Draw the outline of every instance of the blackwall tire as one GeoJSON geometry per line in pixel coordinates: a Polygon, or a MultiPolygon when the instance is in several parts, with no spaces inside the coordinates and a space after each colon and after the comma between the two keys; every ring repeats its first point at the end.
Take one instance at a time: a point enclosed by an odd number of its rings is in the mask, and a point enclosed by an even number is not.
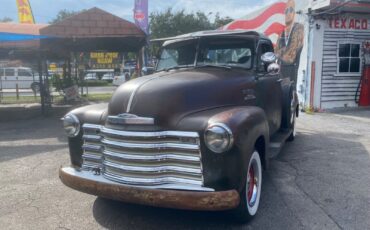
{"type": "Polygon", "coordinates": [[[250,159],[248,166],[247,177],[243,189],[240,194],[240,203],[238,207],[233,212],[234,218],[239,222],[244,223],[250,221],[257,213],[259,206],[261,194],[262,184],[262,166],[260,156],[258,152],[255,150],[250,159]]]}

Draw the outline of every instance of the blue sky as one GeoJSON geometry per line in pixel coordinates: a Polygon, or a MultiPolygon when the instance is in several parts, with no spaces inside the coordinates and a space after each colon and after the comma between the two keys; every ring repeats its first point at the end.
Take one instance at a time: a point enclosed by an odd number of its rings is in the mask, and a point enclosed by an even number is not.
{"type": "MultiPolygon", "coordinates": [[[[228,16],[236,19],[245,15],[249,12],[255,9],[270,3],[275,0],[149,0],[149,12],[155,12],[162,11],[170,6],[175,10],[185,9],[187,12],[202,11],[209,15],[210,19],[213,19],[212,15],[218,12],[223,16],[228,16]]],[[[134,4],[134,0],[30,0],[34,15],[37,23],[47,23],[52,20],[59,11],[63,9],[74,10],[88,9],[92,7],[97,7],[121,17],[132,21],[132,15],[134,4]]],[[[0,0],[0,18],[9,17],[16,21],[18,20],[17,15],[16,0],[0,0]]]]}

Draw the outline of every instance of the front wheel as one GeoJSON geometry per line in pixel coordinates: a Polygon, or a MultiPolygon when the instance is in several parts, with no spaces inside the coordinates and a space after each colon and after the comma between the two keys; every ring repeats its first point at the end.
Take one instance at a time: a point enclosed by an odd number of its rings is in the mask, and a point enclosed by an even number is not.
{"type": "Polygon", "coordinates": [[[234,211],[234,215],[237,221],[242,222],[246,222],[252,219],[256,214],[258,210],[260,200],[262,185],[262,168],[260,156],[258,152],[254,151],[249,161],[247,175],[244,188],[240,194],[240,203],[238,207],[234,211]]]}

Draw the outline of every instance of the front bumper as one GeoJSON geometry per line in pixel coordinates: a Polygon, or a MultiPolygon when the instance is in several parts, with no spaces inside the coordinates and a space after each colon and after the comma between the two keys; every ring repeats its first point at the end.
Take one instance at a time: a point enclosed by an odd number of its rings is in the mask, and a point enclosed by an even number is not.
{"type": "Polygon", "coordinates": [[[185,191],[174,190],[154,189],[150,189],[141,187],[129,186],[110,181],[99,175],[93,175],[88,172],[80,171],[71,167],[67,167],[59,169],[59,177],[64,184],[69,187],[82,192],[98,196],[130,203],[160,207],[190,210],[215,211],[227,210],[235,208],[239,205],[240,199],[238,192],[234,190],[215,192],[207,192],[185,191]]]}

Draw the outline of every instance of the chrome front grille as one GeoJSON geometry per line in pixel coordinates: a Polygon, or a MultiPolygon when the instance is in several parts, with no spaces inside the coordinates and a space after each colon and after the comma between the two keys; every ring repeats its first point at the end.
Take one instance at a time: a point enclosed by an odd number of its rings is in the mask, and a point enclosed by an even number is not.
{"type": "Polygon", "coordinates": [[[83,124],[83,130],[84,148],[82,169],[87,170],[99,170],[105,178],[120,183],[141,186],[166,186],[170,188],[178,188],[186,186],[196,186],[200,188],[203,186],[203,178],[200,149],[199,138],[198,133],[194,132],[163,131],[157,132],[139,132],[118,130],[98,125],[88,124],[83,124]]]}

